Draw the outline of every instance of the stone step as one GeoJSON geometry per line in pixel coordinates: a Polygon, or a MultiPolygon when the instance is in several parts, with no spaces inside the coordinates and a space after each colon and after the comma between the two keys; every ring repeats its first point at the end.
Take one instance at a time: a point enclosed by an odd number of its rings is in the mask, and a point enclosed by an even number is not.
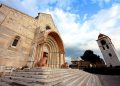
{"type": "MultiPolygon", "coordinates": [[[[30,69],[26,69],[22,70],[25,71],[28,72],[26,71],[39,72],[48,72],[46,71],[53,72],[67,72],[65,71],[72,72],[78,72],[80,70],[76,69],[72,70],[74,69],[58,69],[60,68],[57,69],[53,68],[55,69],[48,68],[44,69],[46,68],[32,68],[30,69]]],[[[21,70],[20,69],[20,71],[21,71],[21,70]]]]}
{"type": "Polygon", "coordinates": [[[36,74],[40,73],[38,74],[55,74],[56,73],[57,74],[62,73],[66,73],[67,71],[58,70],[56,71],[57,70],[53,71],[48,70],[44,71],[40,71],[38,70],[34,71],[28,70],[29,71],[21,70],[16,70],[18,71],[14,71],[14,73],[26,73],[31,74],[31,73],[36,74]]]}
{"type": "MultiPolygon", "coordinates": [[[[23,81],[17,80],[12,80],[8,78],[4,78],[0,79],[3,80],[1,81],[7,84],[9,84],[9,86],[15,86],[13,85],[17,86],[14,84],[19,84],[19,86],[21,85],[22,86],[27,86],[31,85],[23,81]]],[[[4,86],[5,86],[5,85],[4,84],[4,86]]]]}
{"type": "MultiPolygon", "coordinates": [[[[52,82],[53,84],[49,86],[55,85],[53,86],[65,86],[63,83],[63,81],[66,81],[66,79],[79,75],[77,74],[68,74],[70,75],[66,75],[62,77],[62,78],[52,82]],[[56,84],[56,81],[60,81],[58,82],[56,84]]],[[[51,83],[50,82],[50,84],[51,84],[51,83]]]]}
{"type": "Polygon", "coordinates": [[[76,79],[76,78],[81,77],[77,75],[79,74],[77,74],[66,78],[61,84],[64,86],[68,84],[69,83],[70,83],[76,79]]]}
{"type": "Polygon", "coordinates": [[[63,75],[59,77],[54,77],[50,79],[48,78],[44,79],[40,78],[39,79],[35,78],[32,77],[32,78],[23,77],[19,76],[21,77],[9,76],[5,76],[5,77],[10,79],[13,80],[17,80],[24,81],[30,83],[38,82],[43,83],[47,83],[59,80],[59,81],[63,79],[61,78],[64,78],[70,76],[70,74],[66,74],[66,75],[63,76],[63,75]]]}
{"type": "Polygon", "coordinates": [[[63,72],[61,68],[61,71],[59,68],[59,71],[43,71],[45,72],[39,71],[36,72],[32,71],[25,71],[13,72],[14,73],[24,73],[33,74],[31,73],[36,74],[45,74],[43,73],[50,74],[48,73],[52,74],[53,72],[53,74],[57,73],[55,74],[60,73],[78,73],[78,71],[68,70],[68,68],[65,72],[65,69],[63,72]]]}
{"type": "Polygon", "coordinates": [[[21,77],[9,76],[5,76],[5,78],[7,78],[11,80],[17,80],[27,82],[31,83],[34,82],[41,82],[46,80],[44,79],[39,79],[29,78],[23,77],[25,78],[21,77]]]}
{"type": "Polygon", "coordinates": [[[84,78],[80,81],[77,81],[75,86],[86,86],[87,82],[92,75],[90,74],[84,78]]]}
{"type": "Polygon", "coordinates": [[[40,78],[44,79],[47,78],[53,78],[65,75],[69,74],[66,72],[64,73],[53,74],[45,75],[41,74],[43,75],[36,75],[24,74],[21,73],[17,74],[15,73],[11,74],[11,76],[20,77],[33,78],[39,79],[40,78]]]}
{"type": "Polygon", "coordinates": [[[68,81],[74,77],[77,76],[86,74],[86,73],[82,71],[82,73],[80,70],[79,72],[69,75],[71,76],[66,77],[66,78],[63,82],[63,83],[68,81]]]}
{"type": "Polygon", "coordinates": [[[1,79],[0,83],[7,84],[5,85],[1,85],[4,86],[19,86],[17,85],[22,86],[101,86],[99,80],[97,76],[83,71],[82,70],[74,69],[57,69],[41,68],[37,68],[27,69],[27,68],[23,70],[19,70],[15,71],[10,75],[6,76],[1,79]],[[97,84],[96,82],[97,79],[97,84]],[[94,84],[91,84],[92,83],[94,84]]]}
{"type": "Polygon", "coordinates": [[[48,72],[30,72],[32,71],[27,72],[21,71],[23,72],[14,72],[12,73],[19,74],[24,74],[37,75],[47,75],[52,73],[48,72]]]}
{"type": "Polygon", "coordinates": [[[4,84],[0,84],[0,86],[52,86],[53,84],[52,85],[46,84],[42,84],[38,82],[33,83],[35,82],[32,83],[28,83],[24,81],[16,80],[17,79],[13,80],[12,80],[8,78],[4,78],[3,77],[2,82],[0,82],[1,83],[5,83],[4,84]]]}
{"type": "Polygon", "coordinates": [[[9,83],[4,82],[0,82],[0,86],[12,86],[8,84],[9,83]]]}
{"type": "MultiPolygon", "coordinates": [[[[18,77],[16,76],[20,77],[33,78],[44,78],[42,79],[47,78],[52,78],[61,76],[69,74],[74,74],[79,72],[76,72],[72,70],[71,70],[68,72],[67,73],[68,69],[66,72],[52,73],[52,74],[48,72],[44,75],[45,74],[42,74],[46,72],[40,73],[42,72],[14,72],[10,75],[13,76],[18,77]]],[[[60,69],[59,68],[59,70],[60,70],[60,69]]]]}
{"type": "Polygon", "coordinates": [[[91,83],[93,83],[93,80],[94,76],[92,74],[86,83],[86,86],[95,86],[91,83]]]}
{"type": "Polygon", "coordinates": [[[96,78],[95,74],[94,76],[93,74],[87,82],[86,86],[100,86],[95,83],[97,83],[96,78]]]}
{"type": "Polygon", "coordinates": [[[89,86],[91,86],[96,85],[97,86],[96,84],[96,80],[94,74],[89,81],[87,82],[89,82],[89,86]]]}
{"type": "Polygon", "coordinates": [[[94,75],[94,79],[92,80],[94,80],[94,84],[97,86],[102,86],[102,85],[98,77],[99,76],[94,75]]]}
{"type": "Polygon", "coordinates": [[[79,77],[77,78],[71,82],[70,82],[64,86],[77,86],[75,84],[79,82],[82,82],[80,81],[88,76],[89,75],[85,73],[85,74],[80,75],[82,74],[78,74],[79,77]]]}
{"type": "Polygon", "coordinates": [[[26,68],[22,70],[18,70],[17,72],[21,71],[19,72],[23,71],[28,72],[30,71],[35,72],[48,72],[46,71],[53,72],[58,72],[56,71],[60,72],[61,71],[62,72],[67,70],[65,69],[58,69],[60,68],[57,69],[53,68],[55,69],[47,68],[32,68],[30,69],[26,68]]]}
{"type": "Polygon", "coordinates": [[[69,74],[62,77],[62,82],[69,78],[74,76],[79,74],[69,74]]]}
{"type": "Polygon", "coordinates": [[[62,82],[62,79],[68,77],[69,77],[77,73],[75,70],[70,70],[72,69],[68,70],[65,71],[64,69],[65,72],[64,73],[60,72],[59,73],[55,73],[56,71],[53,72],[56,74],[51,75],[53,74],[49,75],[53,77],[49,77],[51,78],[49,80],[48,75],[36,75],[40,73],[41,74],[40,72],[33,72],[29,71],[29,72],[24,71],[26,72],[21,71],[17,72],[12,72],[14,73],[10,75],[12,76],[6,76],[4,77],[12,80],[12,82],[16,80],[17,82],[21,82],[21,83],[25,82],[26,83],[30,83],[35,84],[39,82],[39,84],[42,83],[42,84],[47,83],[53,84],[54,86],[54,84],[62,82]],[[29,75],[31,74],[37,74],[35,75],[29,75]]]}
{"type": "Polygon", "coordinates": [[[86,82],[87,82],[91,75],[89,74],[87,74],[84,78],[80,78],[75,84],[75,86],[86,86],[86,82]]]}
{"type": "Polygon", "coordinates": [[[12,76],[15,77],[21,77],[25,78],[24,77],[29,78],[33,78],[40,79],[38,78],[45,79],[49,77],[50,76],[46,75],[35,75],[23,74],[13,74],[15,73],[11,74],[11,78],[12,76]]]}

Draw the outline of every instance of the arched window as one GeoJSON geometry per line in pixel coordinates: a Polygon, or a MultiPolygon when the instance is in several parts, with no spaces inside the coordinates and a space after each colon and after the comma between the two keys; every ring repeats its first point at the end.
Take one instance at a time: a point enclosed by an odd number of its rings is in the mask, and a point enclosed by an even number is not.
{"type": "Polygon", "coordinates": [[[112,54],[111,53],[107,54],[111,57],[112,57],[112,54]]]}
{"type": "Polygon", "coordinates": [[[20,41],[20,36],[16,36],[14,39],[13,44],[12,42],[12,46],[17,46],[19,39],[20,41]]]}
{"type": "Polygon", "coordinates": [[[105,50],[104,46],[102,46],[103,48],[103,50],[105,50]]]}
{"type": "Polygon", "coordinates": [[[100,42],[102,45],[104,51],[106,48],[109,49],[109,47],[105,40],[101,40],[100,42]]]}
{"type": "Polygon", "coordinates": [[[102,40],[100,41],[102,45],[105,45],[106,43],[106,41],[104,40],[102,40]]]}
{"type": "Polygon", "coordinates": [[[46,26],[46,30],[52,29],[50,27],[50,26],[46,26]]]}
{"type": "Polygon", "coordinates": [[[110,46],[106,45],[107,49],[109,49],[109,47],[110,46]]]}

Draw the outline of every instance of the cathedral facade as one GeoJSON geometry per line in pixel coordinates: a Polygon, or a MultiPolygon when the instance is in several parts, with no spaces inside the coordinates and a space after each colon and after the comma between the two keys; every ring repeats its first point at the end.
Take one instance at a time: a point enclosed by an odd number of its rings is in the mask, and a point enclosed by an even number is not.
{"type": "Polygon", "coordinates": [[[38,16],[34,18],[19,11],[15,9],[9,7],[5,5],[0,5],[0,65],[2,66],[6,66],[21,67],[26,65],[30,67],[38,67],[45,66],[53,68],[60,68],[62,64],[66,63],[65,62],[65,60],[64,53],[65,55],[64,46],[62,40],[58,31],[55,25],[51,16],[51,15],[43,13],[38,13],[38,16]]]}

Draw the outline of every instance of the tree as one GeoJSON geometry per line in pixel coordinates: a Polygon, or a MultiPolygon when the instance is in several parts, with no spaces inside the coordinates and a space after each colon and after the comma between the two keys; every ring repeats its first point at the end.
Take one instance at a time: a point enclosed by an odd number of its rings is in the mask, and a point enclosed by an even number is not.
{"type": "Polygon", "coordinates": [[[95,54],[94,54],[92,50],[86,50],[83,55],[83,56],[80,57],[85,61],[90,61],[92,63],[97,63],[95,62],[99,63],[103,63],[104,62],[103,59],[99,58],[101,57],[99,56],[95,54]]]}

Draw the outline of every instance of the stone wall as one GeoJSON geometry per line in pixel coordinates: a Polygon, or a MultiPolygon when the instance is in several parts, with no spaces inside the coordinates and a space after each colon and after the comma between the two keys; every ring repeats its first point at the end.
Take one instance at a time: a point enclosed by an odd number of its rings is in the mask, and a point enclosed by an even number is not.
{"type": "MultiPolygon", "coordinates": [[[[51,15],[49,14],[41,13],[40,12],[36,18],[34,18],[19,11],[4,5],[0,5],[0,65],[4,66],[8,66],[21,67],[27,65],[35,63],[35,58],[37,57],[37,53],[38,54],[43,53],[43,51],[42,47],[44,47],[45,42],[46,43],[50,35],[54,40],[56,44],[51,47],[54,47],[59,45],[59,47],[58,52],[57,50],[58,55],[54,55],[55,52],[53,53],[52,51],[52,56],[50,61],[51,61],[55,59],[57,60],[55,61],[57,64],[60,63],[59,66],[65,62],[64,53],[64,48],[63,43],[59,35],[59,33],[54,23],[51,15]],[[16,46],[13,46],[14,41],[15,43],[16,36],[20,38],[19,39],[16,46]],[[37,50],[37,46],[42,44],[44,46],[41,46],[40,49],[42,49],[42,51],[37,50]],[[60,58],[59,60],[57,59],[60,58]],[[29,64],[28,62],[29,60],[29,64]],[[53,57],[54,56],[54,59],[53,57]]],[[[43,57],[42,54],[38,57],[39,59],[43,57]]],[[[51,44],[53,42],[50,42],[50,46],[51,44]]],[[[53,65],[56,66],[56,64],[53,65]]],[[[53,51],[55,50],[54,48],[53,51]]]]}
{"type": "Polygon", "coordinates": [[[46,26],[50,26],[50,30],[58,32],[58,31],[54,23],[51,15],[50,14],[40,13],[38,14],[37,23],[37,27],[40,27],[41,32],[42,31],[46,31],[46,26]]]}
{"type": "Polygon", "coordinates": [[[31,47],[32,40],[34,39],[34,34],[36,26],[36,22],[35,19],[20,12],[16,10],[10,8],[6,6],[2,5],[0,8],[0,65],[13,66],[18,67],[22,67],[20,66],[26,65],[27,59],[28,61],[29,54],[31,47]],[[15,36],[20,36],[20,41],[19,39],[18,43],[16,47],[13,47],[11,46],[14,40],[15,36]]]}

